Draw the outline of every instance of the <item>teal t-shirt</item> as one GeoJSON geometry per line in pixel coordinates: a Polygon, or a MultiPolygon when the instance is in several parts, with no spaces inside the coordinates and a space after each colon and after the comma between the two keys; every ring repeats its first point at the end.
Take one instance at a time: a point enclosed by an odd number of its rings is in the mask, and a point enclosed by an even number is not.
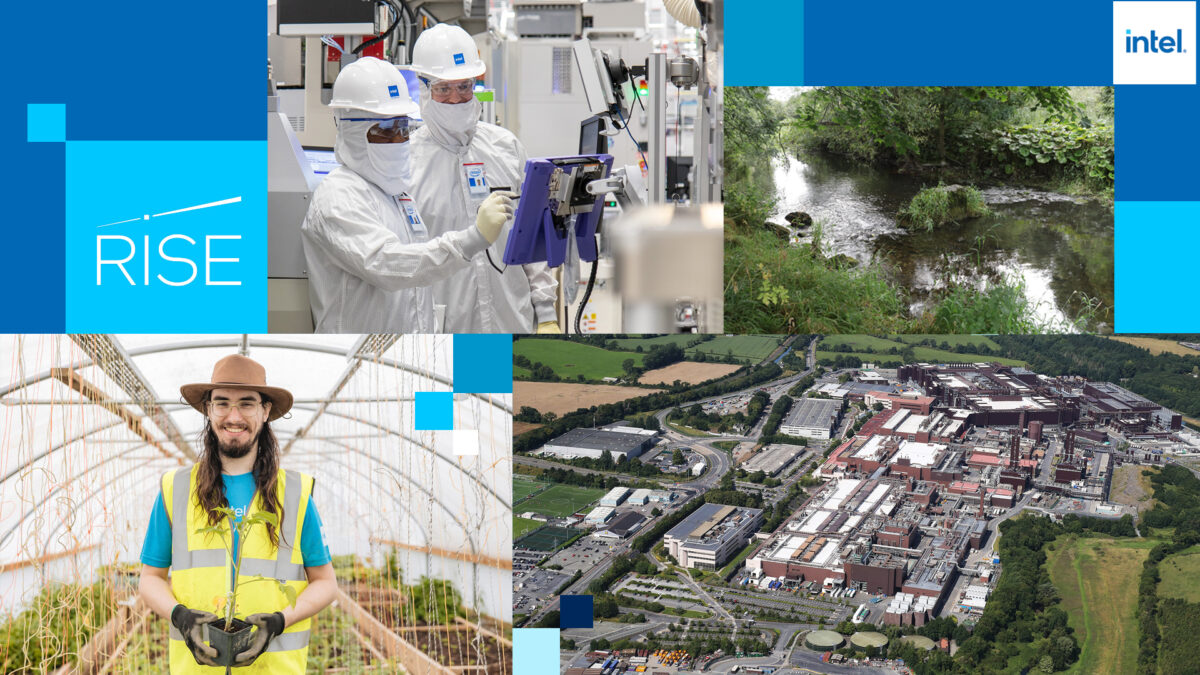
{"type": "MultiPolygon", "coordinates": [[[[141,555],[141,563],[155,567],[171,567],[171,532],[169,518],[160,492],[155,501],[141,555]]],[[[313,500],[310,496],[301,537],[300,547],[305,567],[321,566],[330,562],[331,557],[323,536],[322,524],[313,500]]],[[[222,474],[228,506],[237,514],[235,520],[239,522],[248,509],[255,495],[256,488],[252,472],[235,475],[222,474]]],[[[234,552],[236,556],[238,543],[235,531],[234,552]]]]}

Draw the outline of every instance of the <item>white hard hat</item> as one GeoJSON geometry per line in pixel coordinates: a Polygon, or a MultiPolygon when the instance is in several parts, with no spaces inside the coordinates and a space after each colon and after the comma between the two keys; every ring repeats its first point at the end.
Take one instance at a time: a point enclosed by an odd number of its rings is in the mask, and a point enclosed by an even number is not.
{"type": "Polygon", "coordinates": [[[413,115],[419,113],[419,106],[410,96],[407,82],[394,65],[374,57],[362,57],[342,69],[334,82],[330,107],[359,110],[383,116],[413,115]]]}
{"type": "Polygon", "coordinates": [[[447,24],[437,24],[421,33],[414,46],[411,69],[425,77],[440,80],[457,80],[473,78],[483,75],[487,68],[479,57],[477,46],[468,33],[460,27],[447,24]]]}

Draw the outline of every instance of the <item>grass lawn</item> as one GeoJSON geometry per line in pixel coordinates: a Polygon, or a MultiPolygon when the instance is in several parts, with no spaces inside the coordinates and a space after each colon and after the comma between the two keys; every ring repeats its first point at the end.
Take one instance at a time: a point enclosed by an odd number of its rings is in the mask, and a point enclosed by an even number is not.
{"type": "MultiPolygon", "coordinates": [[[[625,360],[632,359],[639,367],[642,363],[643,355],[634,353],[610,351],[585,344],[555,339],[545,339],[525,338],[514,341],[513,346],[514,355],[523,355],[532,363],[541,363],[549,367],[563,380],[574,380],[579,373],[589,380],[599,380],[605,377],[621,377],[625,375],[622,365],[625,360]]],[[[518,372],[514,366],[514,373],[518,372]]]]}
{"type": "Polygon", "coordinates": [[[621,350],[634,351],[638,346],[642,347],[644,351],[649,351],[651,347],[658,345],[671,344],[676,344],[684,349],[688,343],[702,337],[692,334],[673,334],[671,335],[652,336],[636,338],[618,338],[613,340],[621,350]]]}
{"type": "Polygon", "coordinates": [[[1161,597],[1169,597],[1180,598],[1192,603],[1200,603],[1200,546],[1194,546],[1172,555],[1159,562],[1159,570],[1161,578],[1157,594],[1161,597]]]}
{"type": "Polygon", "coordinates": [[[1137,580],[1151,548],[1159,542],[1149,539],[1077,538],[1066,536],[1055,540],[1055,550],[1048,552],[1047,563],[1051,579],[1063,599],[1063,605],[1081,648],[1080,658],[1068,672],[1073,673],[1121,674],[1136,672],[1138,647],[1137,600],[1137,580]]]}
{"type": "Polygon", "coordinates": [[[542,526],[544,523],[534,520],[514,516],[513,521],[513,536],[514,540],[542,526]]]}
{"type": "Polygon", "coordinates": [[[530,478],[516,473],[513,477],[513,502],[517,503],[527,498],[547,486],[546,482],[530,478]]]}
{"type": "Polygon", "coordinates": [[[559,484],[552,487],[522,503],[519,508],[523,512],[533,512],[549,516],[556,516],[561,517],[571,515],[596,501],[606,492],[602,489],[588,488],[559,484]]]}
{"type": "Polygon", "coordinates": [[[671,422],[666,422],[667,426],[685,435],[693,437],[709,437],[712,435],[707,432],[698,430],[691,427],[671,422]]]}
{"type": "Polygon", "coordinates": [[[879,338],[868,335],[854,334],[834,335],[823,338],[817,348],[832,351],[836,346],[849,345],[854,352],[866,352],[885,353],[892,347],[902,350],[907,346],[902,342],[879,338]]]}
{"type": "Polygon", "coordinates": [[[532,376],[532,372],[528,369],[514,364],[513,367],[513,374],[514,378],[528,378],[532,376]]]}
{"type": "Polygon", "coordinates": [[[730,353],[735,357],[742,358],[747,358],[756,363],[770,355],[778,346],[784,336],[738,335],[736,336],[720,336],[685,350],[686,354],[690,355],[701,353],[724,356],[730,353]]]}
{"type": "Polygon", "coordinates": [[[724,580],[737,566],[741,565],[755,548],[759,542],[755,541],[751,541],[745,548],[717,573],[724,580]]]}
{"type": "Polygon", "coordinates": [[[739,445],[739,441],[718,441],[713,443],[713,446],[724,451],[729,452],[739,445]]]}
{"type": "MultiPolygon", "coordinates": [[[[952,362],[973,363],[984,363],[997,362],[1008,365],[1019,366],[1025,365],[1024,361],[1000,357],[969,354],[959,354],[923,347],[913,347],[914,354],[918,361],[938,363],[952,362]]],[[[827,359],[835,359],[839,356],[856,356],[865,362],[901,362],[901,356],[882,353],[860,352],[832,352],[819,350],[815,353],[818,360],[827,359]]]]}
{"type": "Polygon", "coordinates": [[[965,344],[980,345],[985,345],[994,350],[1001,350],[1000,346],[988,337],[980,335],[943,335],[921,334],[907,334],[905,335],[890,336],[891,339],[909,344],[915,344],[924,340],[932,338],[939,345],[944,341],[953,348],[959,347],[965,344]]]}

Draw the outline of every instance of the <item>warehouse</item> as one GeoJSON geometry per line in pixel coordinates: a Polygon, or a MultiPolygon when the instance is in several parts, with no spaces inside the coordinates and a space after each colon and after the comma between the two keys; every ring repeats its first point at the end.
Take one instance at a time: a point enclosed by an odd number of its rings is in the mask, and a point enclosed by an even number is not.
{"type": "Polygon", "coordinates": [[[841,413],[843,402],[836,400],[804,398],[796,400],[780,427],[780,433],[793,436],[800,436],[821,439],[829,439],[841,413]]]}
{"type": "Polygon", "coordinates": [[[599,459],[606,450],[611,454],[613,460],[617,461],[626,457],[637,457],[655,444],[656,434],[633,433],[600,429],[580,428],[571,430],[547,443],[541,452],[563,458],[572,458],[587,457],[599,459]]]}
{"type": "Polygon", "coordinates": [[[754,473],[761,470],[769,476],[776,476],[791,464],[807,450],[803,446],[786,444],[773,444],[767,446],[761,451],[742,464],[741,468],[750,473],[754,473]]]}

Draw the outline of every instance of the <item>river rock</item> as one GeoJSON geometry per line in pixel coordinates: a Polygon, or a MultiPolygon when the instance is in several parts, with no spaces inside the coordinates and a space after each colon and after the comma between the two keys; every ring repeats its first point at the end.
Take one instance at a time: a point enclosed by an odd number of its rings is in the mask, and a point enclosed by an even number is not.
{"type": "Polygon", "coordinates": [[[859,263],[855,258],[844,254],[836,254],[825,259],[827,267],[836,268],[857,267],[859,263]]]}
{"type": "Polygon", "coordinates": [[[785,242],[789,241],[792,233],[788,228],[782,225],[770,222],[766,222],[764,226],[766,229],[785,242]]]}
{"type": "Polygon", "coordinates": [[[785,220],[791,225],[795,227],[808,227],[813,224],[813,220],[811,216],[804,212],[792,212],[785,215],[785,220]]]}

